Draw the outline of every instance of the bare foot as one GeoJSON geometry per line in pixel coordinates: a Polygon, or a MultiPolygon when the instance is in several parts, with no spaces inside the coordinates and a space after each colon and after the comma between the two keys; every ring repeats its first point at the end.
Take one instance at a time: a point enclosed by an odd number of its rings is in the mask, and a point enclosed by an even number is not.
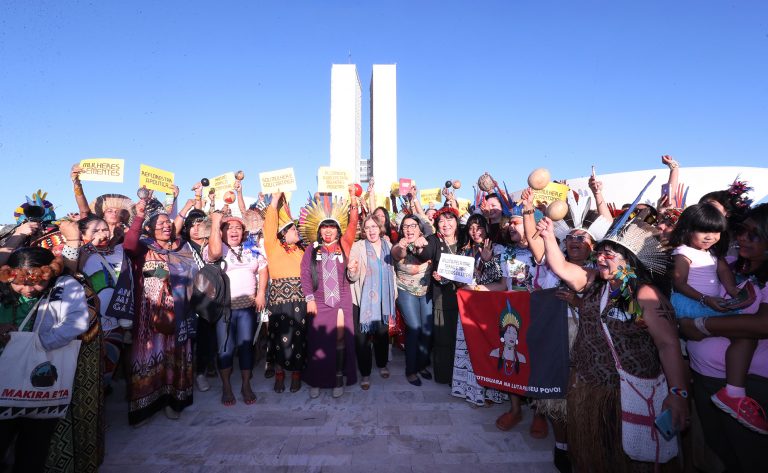
{"type": "Polygon", "coordinates": [[[224,392],[222,393],[221,402],[224,406],[230,407],[236,404],[236,399],[233,393],[231,391],[229,392],[224,392]]]}
{"type": "Polygon", "coordinates": [[[244,385],[241,390],[241,393],[243,397],[243,401],[244,401],[246,405],[253,405],[256,401],[256,396],[249,385],[244,385]]]}

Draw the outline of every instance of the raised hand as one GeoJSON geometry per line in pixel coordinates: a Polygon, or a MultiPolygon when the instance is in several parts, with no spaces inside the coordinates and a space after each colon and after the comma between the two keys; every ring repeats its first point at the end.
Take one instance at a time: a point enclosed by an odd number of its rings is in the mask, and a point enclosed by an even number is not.
{"type": "Polygon", "coordinates": [[[486,238],[481,248],[480,255],[482,260],[486,262],[491,260],[493,256],[493,245],[490,239],[486,238]]]}

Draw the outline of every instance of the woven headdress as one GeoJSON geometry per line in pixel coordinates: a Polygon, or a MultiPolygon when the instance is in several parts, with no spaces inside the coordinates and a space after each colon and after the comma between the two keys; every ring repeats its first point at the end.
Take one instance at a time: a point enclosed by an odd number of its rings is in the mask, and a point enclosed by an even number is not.
{"type": "Polygon", "coordinates": [[[603,240],[613,242],[624,247],[636,256],[639,261],[651,272],[662,275],[666,273],[669,261],[669,256],[662,246],[658,238],[659,230],[641,220],[645,217],[642,213],[627,223],[622,229],[603,240]]]}
{"type": "Polygon", "coordinates": [[[341,233],[339,237],[345,232],[349,221],[349,201],[339,198],[324,198],[320,199],[315,199],[301,209],[299,221],[299,229],[302,239],[306,242],[314,242],[317,237],[317,231],[321,224],[327,221],[334,222],[339,226],[341,233]]]}
{"type": "Polygon", "coordinates": [[[590,209],[591,201],[591,197],[582,198],[577,202],[573,194],[569,192],[567,197],[567,201],[573,225],[572,227],[564,220],[554,221],[554,232],[559,241],[564,242],[566,236],[574,230],[582,230],[588,233],[596,243],[605,237],[613,222],[600,215],[589,225],[585,225],[586,216],[590,209]]]}
{"type": "Polygon", "coordinates": [[[167,212],[164,206],[160,201],[155,198],[151,198],[153,199],[148,200],[146,204],[143,225],[147,225],[150,220],[155,217],[159,215],[167,215],[167,212]]]}
{"type": "Polygon", "coordinates": [[[105,194],[98,197],[92,202],[90,204],[91,211],[98,217],[103,218],[105,209],[112,208],[129,211],[133,208],[133,203],[129,197],[119,194],[105,194]]]}

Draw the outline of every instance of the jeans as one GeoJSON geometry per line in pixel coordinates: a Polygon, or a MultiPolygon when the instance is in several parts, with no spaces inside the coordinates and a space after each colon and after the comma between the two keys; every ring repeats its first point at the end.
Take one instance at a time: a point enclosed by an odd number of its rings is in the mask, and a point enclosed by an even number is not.
{"type": "Polygon", "coordinates": [[[428,293],[423,296],[416,296],[402,289],[398,294],[397,304],[400,310],[406,325],[406,341],[405,345],[406,357],[406,375],[412,375],[426,368],[429,362],[430,346],[433,324],[432,301],[431,295],[428,293]]]}
{"type": "Polygon", "coordinates": [[[254,362],[254,354],[253,341],[258,321],[256,310],[252,307],[245,309],[232,309],[229,324],[221,317],[216,324],[216,330],[219,348],[218,357],[219,369],[232,369],[235,347],[238,351],[239,366],[241,371],[252,370],[254,362]]]}

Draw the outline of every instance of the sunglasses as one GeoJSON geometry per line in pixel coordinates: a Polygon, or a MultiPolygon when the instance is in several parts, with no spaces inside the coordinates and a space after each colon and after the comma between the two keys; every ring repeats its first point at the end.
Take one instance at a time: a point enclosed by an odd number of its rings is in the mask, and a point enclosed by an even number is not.
{"type": "Polygon", "coordinates": [[[587,241],[588,235],[581,234],[577,235],[568,234],[565,238],[566,242],[573,242],[573,241],[581,243],[587,241]]]}
{"type": "Polygon", "coordinates": [[[617,258],[622,258],[624,257],[620,254],[609,250],[600,250],[596,252],[596,256],[599,257],[601,256],[606,260],[614,261],[617,258]]]}

